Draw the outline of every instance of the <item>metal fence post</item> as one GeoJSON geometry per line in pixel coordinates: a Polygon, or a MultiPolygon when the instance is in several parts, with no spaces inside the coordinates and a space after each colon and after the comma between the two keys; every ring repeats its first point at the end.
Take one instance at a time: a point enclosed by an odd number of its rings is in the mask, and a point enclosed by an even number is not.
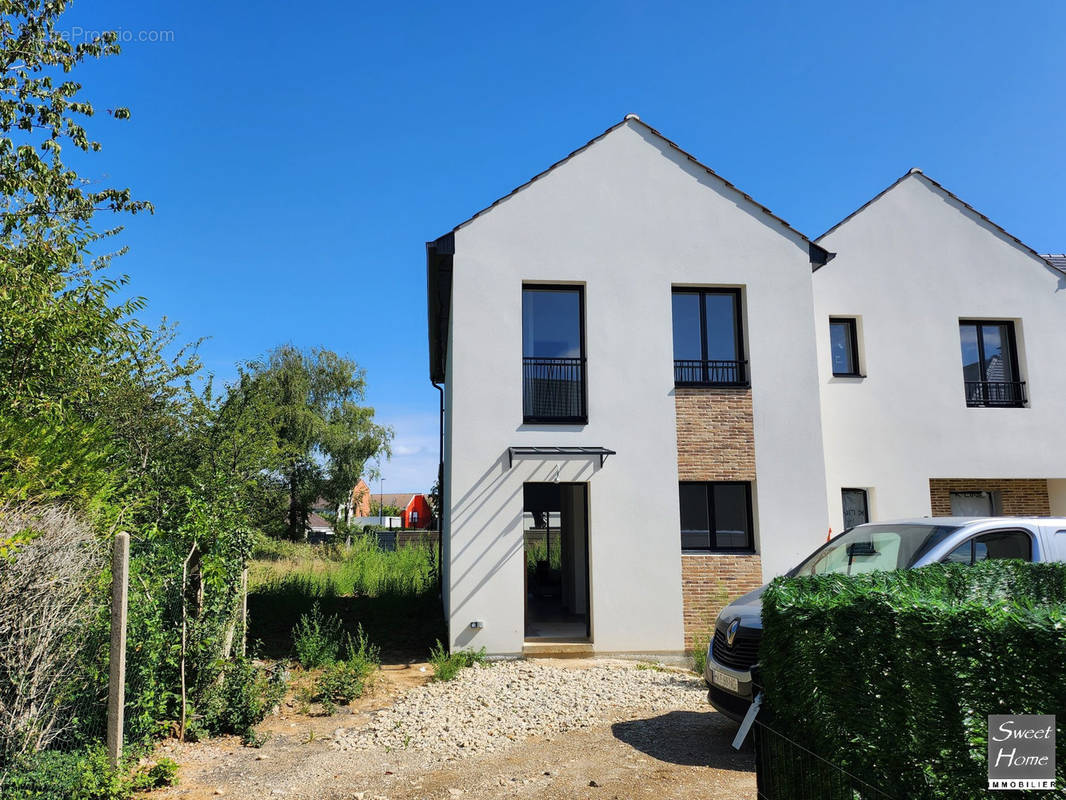
{"type": "Polygon", "coordinates": [[[111,640],[109,666],[109,684],[107,722],[107,746],[111,764],[117,767],[121,759],[123,742],[126,631],[128,604],[129,533],[121,532],[115,535],[112,566],[111,640]]]}

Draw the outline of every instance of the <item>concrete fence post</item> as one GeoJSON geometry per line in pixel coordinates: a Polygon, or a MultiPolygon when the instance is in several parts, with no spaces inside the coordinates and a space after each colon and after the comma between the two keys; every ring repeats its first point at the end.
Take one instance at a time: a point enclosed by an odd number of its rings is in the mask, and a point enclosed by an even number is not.
{"type": "Polygon", "coordinates": [[[109,685],[107,719],[107,746],[111,764],[117,767],[121,759],[123,743],[126,634],[128,605],[129,534],[121,531],[114,538],[112,570],[111,637],[109,667],[109,685]]]}

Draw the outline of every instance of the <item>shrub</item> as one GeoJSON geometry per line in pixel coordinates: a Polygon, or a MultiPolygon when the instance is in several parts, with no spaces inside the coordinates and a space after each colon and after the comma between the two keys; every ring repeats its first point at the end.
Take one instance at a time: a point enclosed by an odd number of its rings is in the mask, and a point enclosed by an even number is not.
{"type": "Polygon", "coordinates": [[[484,647],[477,651],[467,650],[459,650],[449,653],[443,644],[438,640],[435,647],[431,650],[429,660],[434,668],[433,681],[449,681],[454,679],[462,669],[477,664],[482,665],[486,663],[486,652],[484,647]]]}
{"type": "Polygon", "coordinates": [[[316,682],[313,697],[321,703],[327,714],[332,714],[336,709],[337,705],[346,704],[363,694],[367,680],[380,665],[380,652],[378,647],[370,643],[360,624],[355,638],[348,636],[346,648],[346,658],[328,666],[316,682]]]}
{"type": "Polygon", "coordinates": [[[164,757],[151,765],[132,771],[129,758],[124,766],[118,769],[112,768],[105,747],[98,745],[86,749],[70,752],[47,751],[20,758],[9,776],[0,773],[0,795],[6,800],[125,800],[134,793],[173,784],[176,779],[178,764],[164,757]]]}
{"type": "MultiPolygon", "coordinates": [[[[853,576],[828,575],[775,579],[763,597],[763,636],[760,659],[766,695],[777,729],[893,797],[964,800],[983,795],[986,784],[987,714],[1051,714],[1066,707],[1066,682],[1061,680],[1066,644],[1066,564],[1031,564],[1019,561],[988,561],[977,565],[939,564],[918,569],[853,576]]],[[[1066,763],[1059,761],[1059,780],[1066,780],[1066,763]]]]}
{"type": "Polygon", "coordinates": [[[206,692],[202,724],[210,734],[235,734],[248,738],[253,727],[261,722],[265,717],[283,699],[286,689],[285,672],[279,668],[269,672],[246,658],[236,658],[223,665],[221,677],[214,691],[206,692]]]}
{"type": "Polygon", "coordinates": [[[336,614],[327,617],[322,614],[319,604],[315,603],[309,613],[302,615],[293,632],[294,647],[297,660],[305,669],[312,669],[332,663],[337,659],[342,645],[342,622],[336,614]]]}
{"type": "Polygon", "coordinates": [[[79,731],[78,705],[88,709],[98,706],[86,693],[97,688],[85,680],[101,628],[99,622],[106,607],[99,580],[105,560],[99,540],[87,523],[71,512],[59,507],[0,506],[0,539],[9,543],[7,556],[0,560],[0,765],[22,754],[40,750],[59,737],[75,739],[79,731]]]}

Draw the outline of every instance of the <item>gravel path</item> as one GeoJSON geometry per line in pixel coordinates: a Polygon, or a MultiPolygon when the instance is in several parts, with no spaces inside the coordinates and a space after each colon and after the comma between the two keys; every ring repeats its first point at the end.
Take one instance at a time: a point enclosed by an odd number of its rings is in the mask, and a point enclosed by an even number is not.
{"type": "Polygon", "coordinates": [[[533,735],[548,736],[589,727],[622,710],[707,712],[706,690],[701,679],[691,674],[654,668],[639,669],[632,663],[601,662],[582,669],[562,669],[534,661],[510,661],[465,669],[450,683],[433,683],[409,690],[392,705],[373,714],[370,723],[355,730],[338,729],[333,736],[333,747],[345,750],[415,751],[428,760],[445,761],[476,753],[492,753],[533,735]]]}

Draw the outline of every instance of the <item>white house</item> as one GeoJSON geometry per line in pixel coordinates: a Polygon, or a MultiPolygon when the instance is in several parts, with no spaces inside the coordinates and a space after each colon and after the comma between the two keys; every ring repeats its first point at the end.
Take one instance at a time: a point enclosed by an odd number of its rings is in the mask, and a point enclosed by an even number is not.
{"type": "Polygon", "coordinates": [[[827,261],[827,252],[637,118],[629,117],[427,246],[431,378],[443,387],[443,588],[450,647],[485,647],[490,654],[510,655],[564,645],[590,652],[680,652],[693,635],[708,630],[718,605],[790,567],[825,538],[828,525],[811,268],[827,261]]]}
{"type": "Polygon", "coordinates": [[[431,379],[442,385],[443,587],[451,648],[480,647],[497,656],[564,648],[590,652],[678,652],[708,630],[720,605],[795,565],[833,531],[869,520],[947,514],[1066,514],[1066,258],[1039,255],[916,169],[813,242],[632,115],[562,160],[427,246],[431,379]]]}
{"type": "Polygon", "coordinates": [[[923,173],[912,170],[817,240],[837,256],[813,274],[829,518],[835,530],[864,520],[947,514],[1066,514],[1066,274],[923,173]]]}

